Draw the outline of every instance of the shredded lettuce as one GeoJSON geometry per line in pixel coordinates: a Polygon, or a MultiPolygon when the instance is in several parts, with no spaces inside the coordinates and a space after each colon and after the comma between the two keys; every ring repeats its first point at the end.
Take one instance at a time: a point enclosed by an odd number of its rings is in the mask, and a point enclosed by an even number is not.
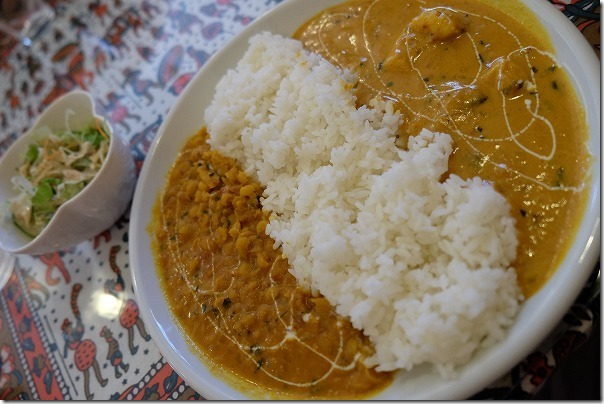
{"type": "Polygon", "coordinates": [[[53,132],[48,128],[39,128],[39,140],[29,145],[23,157],[23,161],[12,181],[15,188],[19,191],[19,195],[9,201],[10,209],[15,224],[29,236],[34,237],[40,233],[61,205],[79,193],[94,177],[101,167],[107,155],[109,144],[108,130],[104,124],[95,120],[85,130],[75,131],[67,126],[67,130],[53,132]]]}

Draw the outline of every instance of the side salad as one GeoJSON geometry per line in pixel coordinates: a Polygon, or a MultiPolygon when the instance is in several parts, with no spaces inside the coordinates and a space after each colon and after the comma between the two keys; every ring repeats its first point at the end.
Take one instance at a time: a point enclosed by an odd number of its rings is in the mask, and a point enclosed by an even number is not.
{"type": "Polygon", "coordinates": [[[38,128],[37,141],[29,144],[17,174],[10,179],[20,194],[9,201],[10,210],[15,225],[28,235],[34,237],[38,235],[50,220],[60,206],[77,194],[92,180],[101,167],[107,155],[110,141],[107,128],[104,123],[94,120],[86,129],[79,131],[72,130],[54,131],[47,127],[38,128]]]}

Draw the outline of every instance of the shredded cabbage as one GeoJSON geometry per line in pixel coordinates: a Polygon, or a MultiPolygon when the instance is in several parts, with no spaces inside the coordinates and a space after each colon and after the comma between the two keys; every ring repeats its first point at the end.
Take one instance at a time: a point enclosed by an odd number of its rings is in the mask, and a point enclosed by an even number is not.
{"type": "Polygon", "coordinates": [[[66,130],[54,132],[47,127],[38,128],[38,140],[29,145],[23,157],[23,163],[18,169],[18,174],[12,177],[11,182],[20,194],[9,201],[10,210],[14,223],[24,232],[32,237],[37,236],[50,220],[60,206],[77,194],[92,180],[103,164],[109,148],[109,137],[107,127],[95,119],[88,128],[80,131],[73,131],[68,125],[66,130]]]}

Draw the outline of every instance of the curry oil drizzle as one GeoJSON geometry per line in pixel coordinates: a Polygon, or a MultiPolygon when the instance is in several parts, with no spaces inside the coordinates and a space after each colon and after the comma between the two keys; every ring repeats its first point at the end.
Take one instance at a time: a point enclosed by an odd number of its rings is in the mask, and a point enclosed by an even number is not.
{"type": "Polygon", "coordinates": [[[156,222],[152,233],[155,239],[155,251],[168,301],[184,329],[211,360],[259,386],[277,390],[289,397],[352,398],[360,397],[385,387],[392,380],[392,374],[380,374],[363,366],[362,360],[374,352],[369,341],[344,318],[339,317],[323,297],[314,297],[299,288],[295,279],[288,271],[288,262],[273,246],[274,241],[263,232],[270,213],[263,212],[259,200],[262,190],[260,185],[252,182],[236,166],[235,161],[211,150],[206,142],[207,133],[204,129],[188,141],[170,172],[166,189],[155,207],[156,222]],[[264,327],[271,328],[264,336],[258,330],[264,327]],[[248,287],[255,282],[257,287],[248,287]]]}
{"type": "MultiPolygon", "coordinates": [[[[477,154],[484,155],[472,142],[498,142],[505,141],[512,142],[518,146],[519,152],[524,152],[546,162],[551,161],[555,154],[557,145],[555,129],[548,118],[539,112],[541,108],[539,85],[535,79],[535,71],[527,54],[533,51],[551,60],[550,67],[557,68],[560,64],[553,54],[533,46],[523,46],[518,36],[502,23],[492,18],[461,9],[443,6],[429,7],[424,0],[417,2],[426,6],[420,13],[436,12],[451,21],[451,13],[466,17],[471,16],[499,27],[513,40],[517,47],[507,54],[500,57],[508,62],[515,53],[523,55],[531,81],[524,84],[532,87],[531,94],[534,98],[534,102],[530,99],[525,100],[526,109],[532,119],[521,129],[513,129],[507,111],[507,98],[501,75],[501,67],[499,68],[497,84],[501,99],[501,115],[504,119],[507,134],[485,139],[475,133],[468,133],[461,130],[443,101],[443,94],[452,93],[475,86],[485,67],[478,46],[479,34],[467,31],[460,33],[469,39],[478,69],[471,82],[464,84],[458,83],[457,88],[442,90],[435,89],[422,79],[426,76],[416,65],[412,53],[413,47],[410,43],[417,35],[412,32],[411,22],[403,26],[399,37],[404,39],[404,51],[396,49],[400,55],[405,53],[412,69],[424,83],[425,94],[419,95],[392,91],[390,82],[383,78],[383,62],[381,57],[372,50],[368,21],[373,20],[372,9],[379,4],[389,0],[373,0],[375,1],[356,2],[369,4],[358,18],[362,20],[363,47],[370,60],[373,73],[382,85],[379,89],[364,80],[363,75],[358,79],[375,94],[398,101],[408,113],[421,117],[429,121],[437,121],[444,126],[449,134],[456,134],[468,144],[477,154]],[[537,122],[543,122],[552,141],[547,154],[532,149],[530,144],[523,142],[522,135],[537,122]],[[414,109],[407,100],[433,98],[439,103],[443,117],[428,115],[414,109]]],[[[318,51],[329,59],[334,64],[343,69],[350,68],[349,64],[341,60],[346,51],[333,52],[323,38],[332,34],[321,35],[327,26],[331,26],[334,19],[349,18],[351,13],[334,12],[333,14],[326,13],[317,24],[320,28],[318,34],[321,47],[318,51]]],[[[585,186],[584,181],[569,185],[553,185],[544,181],[539,177],[525,174],[519,169],[498,161],[496,155],[489,158],[485,162],[531,181],[548,190],[561,190],[580,191],[585,186]]]]}
{"type": "Polygon", "coordinates": [[[352,0],[325,10],[300,27],[294,35],[308,50],[319,53],[333,64],[356,74],[357,105],[365,105],[375,97],[392,100],[401,113],[403,122],[398,134],[397,145],[404,149],[407,137],[417,135],[423,128],[450,134],[455,142],[448,171],[466,178],[478,176],[492,183],[509,200],[517,225],[520,245],[516,267],[521,287],[527,297],[536,292],[552,274],[568,249],[586,205],[586,192],[591,160],[586,146],[587,130],[584,113],[567,75],[554,54],[550,43],[536,18],[517,1],[498,2],[524,16],[522,22],[492,5],[498,0],[352,0]]]}

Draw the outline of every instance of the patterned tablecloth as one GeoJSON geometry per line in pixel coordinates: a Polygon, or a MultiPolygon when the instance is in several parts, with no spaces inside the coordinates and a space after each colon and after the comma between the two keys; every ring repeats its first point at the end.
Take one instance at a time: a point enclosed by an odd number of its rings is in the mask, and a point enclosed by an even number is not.
{"type": "MultiPolygon", "coordinates": [[[[281,0],[183,0],[164,2],[145,0],[50,0],[57,16],[42,38],[29,49],[19,45],[11,38],[0,34],[0,154],[33,123],[34,118],[57,97],[78,87],[90,92],[118,131],[128,139],[139,170],[151,143],[167,113],[189,81],[209,57],[253,20],[278,4],[281,0]]],[[[0,293],[0,399],[198,399],[202,397],[185,383],[164,359],[148,333],[141,318],[132,287],[128,256],[128,231],[129,215],[128,211],[114,226],[90,240],[68,250],[37,257],[18,256],[10,281],[0,293]],[[109,296],[122,296],[120,301],[109,296]]],[[[478,394],[476,398],[524,398],[533,395],[564,358],[586,339],[592,327],[594,315],[599,315],[598,267],[581,296],[558,327],[538,349],[498,382],[478,394]]],[[[598,1],[576,0],[550,0],[578,27],[599,55],[600,49],[600,6],[598,1]]]]}

